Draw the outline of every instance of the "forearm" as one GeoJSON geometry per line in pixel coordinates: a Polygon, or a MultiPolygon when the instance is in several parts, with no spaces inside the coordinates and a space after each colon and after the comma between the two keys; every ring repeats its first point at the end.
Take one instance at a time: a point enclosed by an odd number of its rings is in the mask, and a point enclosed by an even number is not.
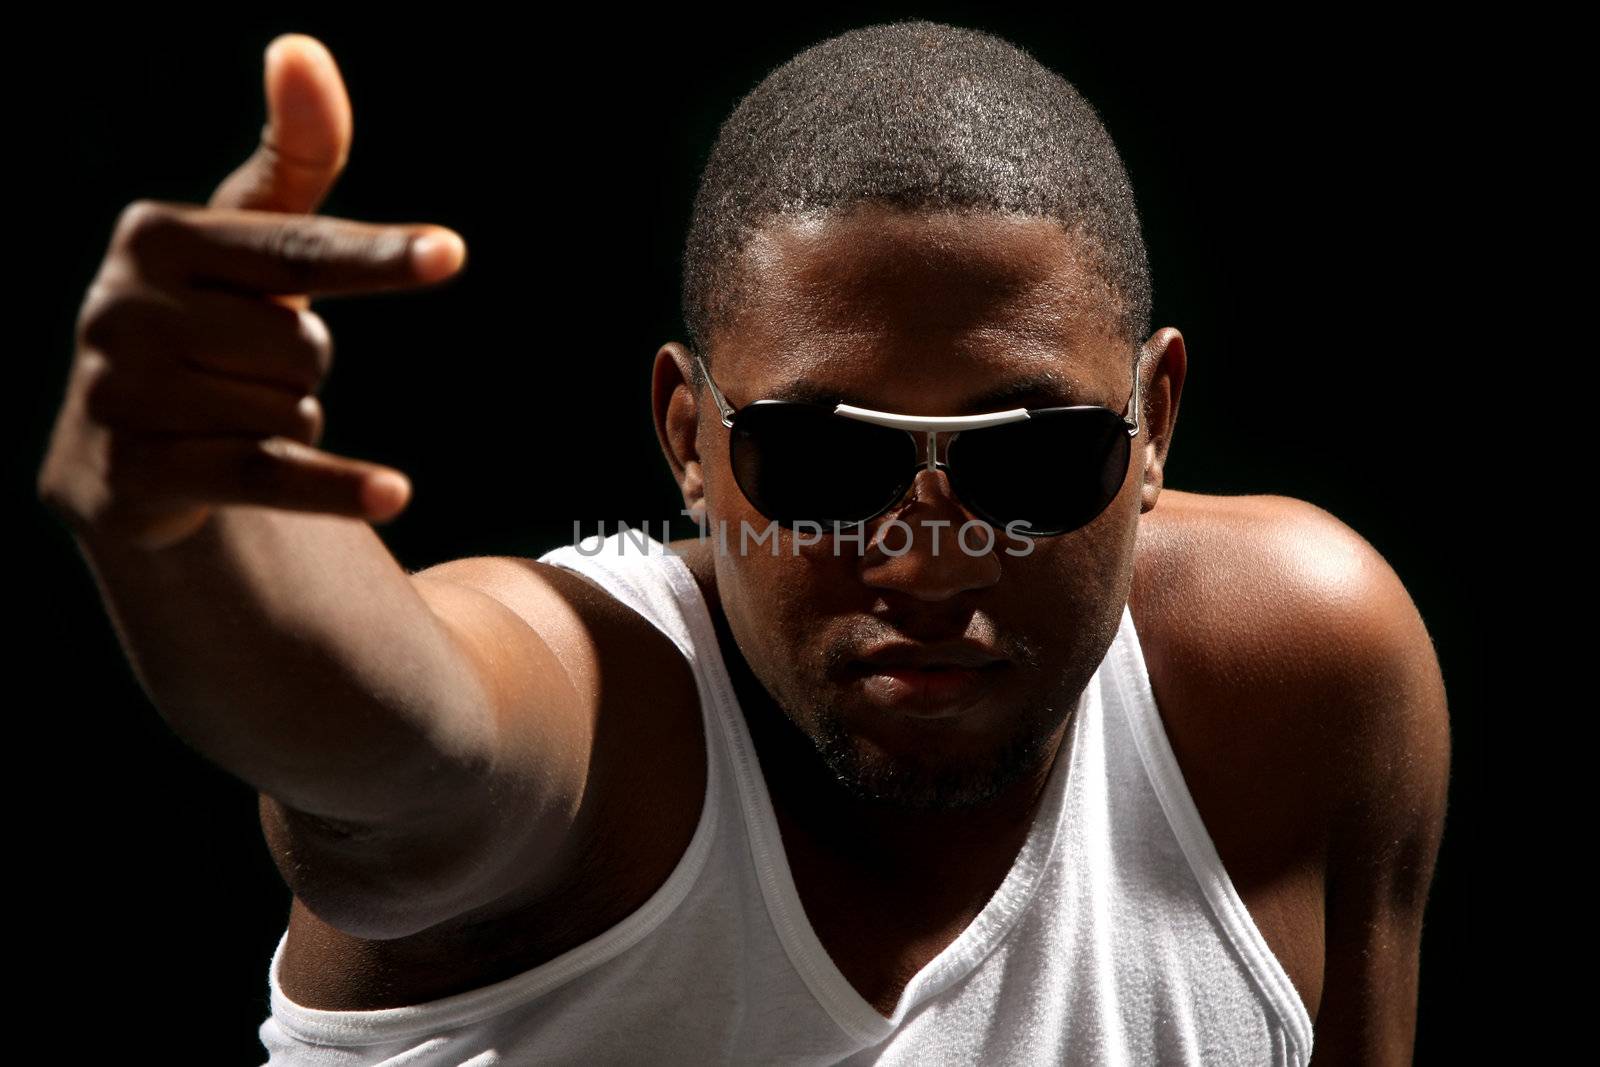
{"type": "Polygon", "coordinates": [[[466,658],[373,529],[361,520],[254,507],[220,507],[198,533],[168,549],[146,552],[78,536],[133,670],[163,718],[189,745],[220,766],[291,807],[330,818],[375,825],[420,811],[487,746],[488,712],[466,658]]]}

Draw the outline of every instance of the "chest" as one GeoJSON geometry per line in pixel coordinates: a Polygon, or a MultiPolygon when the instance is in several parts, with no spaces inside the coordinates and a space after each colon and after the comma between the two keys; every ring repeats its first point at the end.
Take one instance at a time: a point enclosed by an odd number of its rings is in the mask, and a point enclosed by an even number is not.
{"type": "MultiPolygon", "coordinates": [[[[914,880],[888,887],[879,879],[862,878],[848,865],[836,861],[780,813],[787,857],[807,921],[839,971],[863,999],[885,1017],[892,1015],[907,984],[966,930],[1007,874],[1021,840],[1004,842],[977,867],[972,850],[962,850],[961,863],[929,868],[914,880]]],[[[1324,896],[1320,852],[1306,846],[1305,820],[1292,804],[1289,817],[1270,810],[1277,799],[1269,789],[1251,787],[1252,776],[1238,773],[1237,753],[1208,749],[1208,735],[1189,718],[1204,710],[1174,702],[1162,715],[1177,725],[1166,728],[1195,805],[1236,892],[1314,1022],[1322,994],[1324,896]]],[[[1205,907],[1197,894],[1192,905],[1205,907]]]]}
{"type": "MultiPolygon", "coordinates": [[[[903,991],[915,976],[961,935],[981,909],[968,909],[942,920],[905,921],[891,925],[864,918],[869,913],[882,917],[891,907],[861,908],[850,911],[808,906],[808,916],[815,916],[812,927],[842,975],[869,1005],[886,1018],[893,1015],[903,991]]],[[[1315,1023],[1322,987],[1322,899],[1315,879],[1286,878],[1238,887],[1242,899],[1315,1023]]],[[[801,888],[800,897],[820,903],[821,893],[801,888]]]]}

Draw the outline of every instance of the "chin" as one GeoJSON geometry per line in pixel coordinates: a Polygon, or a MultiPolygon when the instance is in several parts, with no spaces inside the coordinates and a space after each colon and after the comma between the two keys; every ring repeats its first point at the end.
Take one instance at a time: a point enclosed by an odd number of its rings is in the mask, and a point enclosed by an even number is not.
{"type": "Polygon", "coordinates": [[[831,730],[813,739],[823,760],[841,787],[858,799],[913,810],[955,811],[988,803],[1031,772],[1046,755],[1050,733],[1028,732],[1007,742],[1000,750],[975,761],[971,735],[959,731],[948,735],[956,743],[949,748],[936,744],[909,751],[892,750],[867,737],[831,730]]]}

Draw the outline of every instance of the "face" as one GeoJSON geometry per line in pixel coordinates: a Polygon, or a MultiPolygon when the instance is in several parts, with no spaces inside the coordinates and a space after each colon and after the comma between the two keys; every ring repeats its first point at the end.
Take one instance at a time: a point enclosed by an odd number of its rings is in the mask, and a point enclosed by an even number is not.
{"type": "MultiPolygon", "coordinates": [[[[959,809],[992,799],[1044,761],[1116,632],[1131,583],[1137,519],[1161,464],[1150,451],[1150,424],[1140,431],[1120,493],[1096,520],[1075,532],[1021,542],[995,528],[988,552],[978,526],[958,545],[955,531],[977,517],[965,509],[942,471],[920,470],[904,499],[866,526],[860,544],[826,535],[809,546],[780,526],[773,540],[741,546],[740,531],[772,528],[741,493],[730,467],[727,435],[711,398],[677,386],[662,431],[690,509],[701,509],[713,542],[726,530],[728,551],[715,551],[716,587],[737,649],[773,700],[811,742],[840,782],[859,797],[922,809],[959,809]],[[994,662],[964,669],[895,666],[872,660],[886,648],[956,642],[994,662]]],[[[1133,345],[1113,337],[1110,297],[1081,261],[1075,239],[1051,221],[990,214],[922,214],[860,206],[849,213],[773,225],[754,238],[745,255],[745,300],[736,321],[713,338],[711,373],[733,406],[821,391],[858,406],[911,415],[965,415],[1007,408],[1097,404],[1122,412],[1133,384],[1133,345]]],[[[1018,456],[1016,462],[1051,477],[1046,457],[1018,456]]]]}

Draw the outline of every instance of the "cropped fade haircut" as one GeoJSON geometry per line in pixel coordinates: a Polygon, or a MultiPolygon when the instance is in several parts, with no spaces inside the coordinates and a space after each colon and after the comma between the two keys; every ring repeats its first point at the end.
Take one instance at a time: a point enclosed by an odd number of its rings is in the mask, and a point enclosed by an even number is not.
{"type": "Polygon", "coordinates": [[[710,363],[713,334],[732,323],[744,299],[741,254],[756,231],[787,216],[815,216],[866,202],[926,211],[989,210],[1054,219],[1078,239],[1085,264],[1105,287],[1114,310],[1113,335],[1135,347],[1150,334],[1151,298],[1148,259],[1133,195],[1121,158],[1095,110],[1071,84],[1016,45],[989,33],[917,19],[857,28],[810,47],[775,69],[743,99],[722,125],[699,182],[684,251],[681,305],[690,345],[710,363]]]}

